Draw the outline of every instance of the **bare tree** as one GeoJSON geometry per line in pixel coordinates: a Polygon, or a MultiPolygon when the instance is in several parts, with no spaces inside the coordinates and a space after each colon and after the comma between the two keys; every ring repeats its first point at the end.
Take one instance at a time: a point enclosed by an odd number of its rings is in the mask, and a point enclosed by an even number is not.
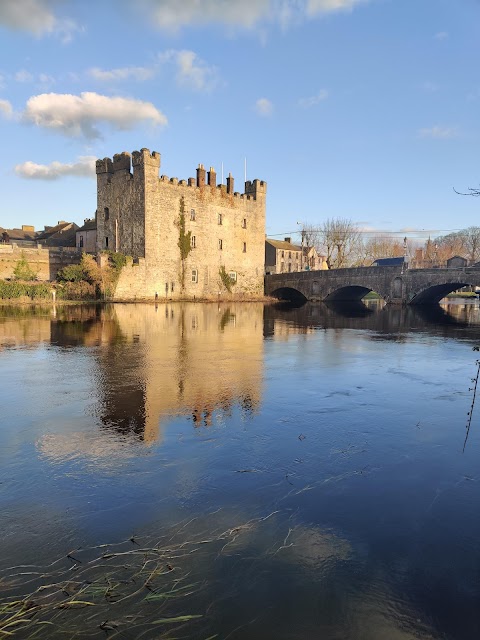
{"type": "Polygon", "coordinates": [[[353,255],[358,243],[360,236],[359,230],[351,220],[340,218],[326,220],[320,227],[321,244],[325,252],[327,264],[329,268],[341,268],[346,267],[353,255]]]}
{"type": "Polygon", "coordinates": [[[404,252],[403,244],[396,238],[378,235],[368,238],[363,242],[364,252],[364,259],[363,263],[368,265],[380,258],[397,257],[403,256],[404,252]]]}

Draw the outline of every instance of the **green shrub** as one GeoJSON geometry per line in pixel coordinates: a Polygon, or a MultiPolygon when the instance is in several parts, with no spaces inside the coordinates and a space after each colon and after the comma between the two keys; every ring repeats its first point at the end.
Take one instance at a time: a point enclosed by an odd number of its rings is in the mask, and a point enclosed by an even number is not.
{"type": "Polygon", "coordinates": [[[17,280],[28,281],[32,281],[36,280],[37,275],[35,271],[31,268],[27,260],[23,251],[22,250],[21,256],[16,265],[14,269],[14,278],[17,280]]]}

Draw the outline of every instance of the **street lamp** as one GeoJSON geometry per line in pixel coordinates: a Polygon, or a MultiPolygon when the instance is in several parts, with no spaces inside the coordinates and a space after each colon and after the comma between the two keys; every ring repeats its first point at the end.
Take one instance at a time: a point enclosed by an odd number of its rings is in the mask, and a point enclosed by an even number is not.
{"type": "Polygon", "coordinates": [[[296,221],[298,222],[296,224],[301,226],[301,264],[300,262],[301,269],[303,272],[304,266],[304,243],[305,233],[304,224],[301,222],[296,221]]]}

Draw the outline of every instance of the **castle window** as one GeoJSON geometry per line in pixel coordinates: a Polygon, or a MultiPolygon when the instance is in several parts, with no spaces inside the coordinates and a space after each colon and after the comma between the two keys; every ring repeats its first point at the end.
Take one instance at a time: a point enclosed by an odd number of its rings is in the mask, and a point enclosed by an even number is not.
{"type": "Polygon", "coordinates": [[[196,236],[192,235],[190,240],[191,248],[196,248],[196,236]]]}
{"type": "Polygon", "coordinates": [[[236,283],[237,279],[237,273],[234,271],[230,271],[229,273],[229,277],[232,283],[236,283]]]}
{"type": "Polygon", "coordinates": [[[242,228],[246,229],[247,227],[247,220],[245,217],[242,222],[242,228]]]}
{"type": "Polygon", "coordinates": [[[198,271],[197,269],[193,269],[191,279],[192,277],[192,283],[198,283],[198,271]]]}
{"type": "Polygon", "coordinates": [[[190,214],[190,219],[191,221],[195,221],[195,209],[191,209],[190,214]]]}
{"type": "Polygon", "coordinates": [[[243,244],[243,251],[245,254],[247,250],[247,246],[245,241],[243,244]]]}
{"type": "Polygon", "coordinates": [[[223,241],[222,239],[218,239],[218,248],[219,250],[223,250],[223,241]]]}
{"type": "Polygon", "coordinates": [[[104,209],[104,217],[105,221],[108,221],[109,219],[109,209],[110,208],[106,207],[104,209]]]}
{"type": "Polygon", "coordinates": [[[105,248],[108,248],[109,244],[109,239],[106,235],[105,240],[105,248]]]}
{"type": "Polygon", "coordinates": [[[218,224],[221,225],[223,224],[223,217],[222,213],[218,213],[218,224]]]}
{"type": "Polygon", "coordinates": [[[79,247],[82,248],[83,248],[84,244],[84,238],[82,234],[79,239],[79,247]]]}

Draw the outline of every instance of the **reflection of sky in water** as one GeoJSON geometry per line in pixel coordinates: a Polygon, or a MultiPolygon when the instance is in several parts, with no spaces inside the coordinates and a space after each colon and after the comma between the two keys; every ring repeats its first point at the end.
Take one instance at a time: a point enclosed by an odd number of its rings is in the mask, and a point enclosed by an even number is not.
{"type": "Polygon", "coordinates": [[[472,638],[479,626],[478,539],[480,533],[478,467],[479,430],[474,423],[465,455],[461,453],[470,398],[468,389],[475,367],[476,326],[454,324],[435,326],[410,310],[384,310],[356,319],[308,308],[291,313],[250,305],[231,305],[231,309],[215,305],[123,306],[83,314],[85,324],[76,322],[73,308],[57,318],[27,318],[0,324],[0,343],[9,345],[1,354],[0,378],[6,399],[0,419],[1,498],[3,566],[24,562],[46,562],[77,546],[124,540],[135,534],[149,541],[177,522],[189,523],[181,534],[194,540],[226,535],[183,563],[206,583],[204,593],[193,597],[192,604],[209,614],[200,624],[198,638],[220,633],[219,637],[248,638],[472,638]]]}

